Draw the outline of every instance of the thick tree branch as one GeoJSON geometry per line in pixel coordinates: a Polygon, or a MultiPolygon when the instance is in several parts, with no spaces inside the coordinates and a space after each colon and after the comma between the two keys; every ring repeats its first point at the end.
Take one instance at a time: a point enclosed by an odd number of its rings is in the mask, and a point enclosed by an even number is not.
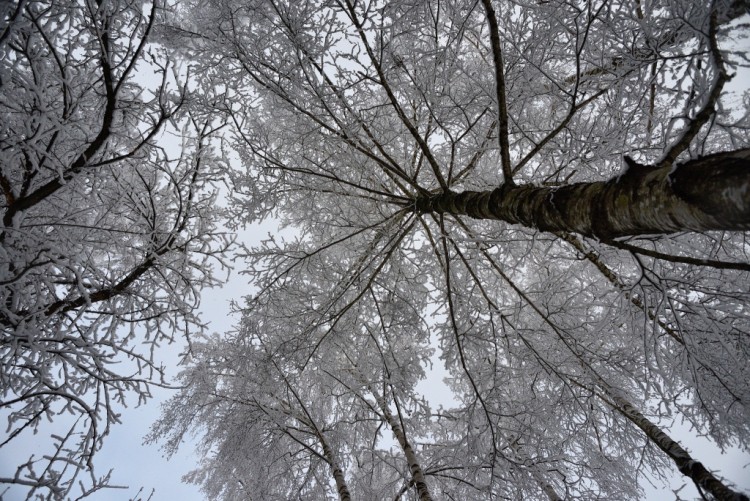
{"type": "Polygon", "coordinates": [[[657,165],[659,167],[668,167],[674,164],[679,155],[687,149],[700,130],[715,113],[717,103],[725,84],[729,81],[730,77],[726,71],[716,39],[716,33],[718,28],[717,13],[715,9],[711,14],[708,40],[711,58],[715,68],[715,74],[712,87],[702,107],[688,123],[678,140],[669,147],[657,165]]]}

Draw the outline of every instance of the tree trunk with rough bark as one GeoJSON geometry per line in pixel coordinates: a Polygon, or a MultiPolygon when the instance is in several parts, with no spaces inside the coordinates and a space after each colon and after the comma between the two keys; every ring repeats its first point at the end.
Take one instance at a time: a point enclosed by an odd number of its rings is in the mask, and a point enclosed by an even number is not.
{"type": "Polygon", "coordinates": [[[627,158],[628,170],[607,181],[571,184],[557,187],[539,187],[527,184],[515,186],[504,184],[493,190],[485,191],[446,192],[418,199],[415,205],[420,212],[433,212],[467,216],[479,219],[494,219],[552,232],[557,231],[573,232],[605,240],[634,235],[663,234],[685,231],[701,232],[715,230],[740,231],[750,230],[750,148],[702,157],[679,164],[656,167],[640,165],[627,158]]]}
{"type": "Polygon", "coordinates": [[[699,461],[694,460],[690,454],[679,444],[641,413],[629,402],[621,397],[609,394],[619,411],[633,423],[644,431],[648,438],[672,459],[681,473],[689,478],[700,488],[704,490],[717,500],[722,501],[750,501],[747,496],[731,489],[718,479],[699,461]]]}

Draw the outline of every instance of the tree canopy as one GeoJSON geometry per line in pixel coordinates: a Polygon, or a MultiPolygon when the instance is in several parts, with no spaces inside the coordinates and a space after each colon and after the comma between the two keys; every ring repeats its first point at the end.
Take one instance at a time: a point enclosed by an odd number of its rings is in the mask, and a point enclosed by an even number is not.
{"type": "Polygon", "coordinates": [[[192,61],[208,106],[233,125],[226,137],[242,165],[230,172],[235,218],[247,224],[274,217],[294,232],[245,250],[245,271],[258,289],[241,305],[238,330],[205,339],[181,376],[184,386],[152,433],[173,449],[190,430],[199,434],[204,460],[191,477],[213,497],[264,499],[638,499],[640,475],[675,468],[716,499],[746,499],[668,435],[670,420],[684,420],[720,446],[748,447],[748,230],[750,201],[747,96],[730,92],[727,84],[744,55],[732,42],[747,6],[742,2],[518,1],[226,1],[189,3],[162,36],[192,61]],[[416,387],[436,355],[451,374],[446,383],[456,405],[435,409],[416,387]]]}
{"type": "MultiPolygon", "coordinates": [[[[3,406],[26,405],[20,427],[34,426],[48,407],[37,395],[68,399],[95,432],[103,410],[78,401],[102,388],[148,395],[146,378],[110,378],[97,362],[110,356],[79,355],[95,365],[75,388],[32,375],[41,362],[17,358],[42,353],[53,374],[68,374],[68,359],[93,345],[128,351],[143,330],[122,337],[123,325],[144,325],[147,344],[188,331],[199,287],[216,283],[201,257],[220,254],[210,181],[226,182],[230,230],[274,219],[280,230],[258,246],[243,246],[237,262],[254,287],[237,306],[238,324],[232,332],[192,335],[178,390],[149,436],[173,452],[190,432],[198,435],[201,460],[189,477],[212,499],[640,499],[642,475],[663,476],[676,469],[710,499],[748,499],[670,435],[670,423],[681,420],[721,448],[750,446],[750,247],[750,129],[748,93],[732,89],[732,78],[748,57],[736,40],[747,31],[746,0],[399,0],[189,0],[173,6],[136,2],[27,2],[8,10],[3,36],[3,134],[4,252],[20,256],[4,260],[3,378],[20,372],[17,389],[3,393],[3,406]],[[434,362],[445,365],[451,405],[435,406],[419,388],[434,362]],[[181,158],[171,161],[155,140],[169,120],[186,126],[181,158]],[[163,82],[148,92],[133,76],[138,60],[148,62],[163,82]]],[[[10,481],[62,493],[63,477],[37,475],[28,463],[10,481]]],[[[151,370],[154,359],[124,351],[151,370]]]]}
{"type": "Polygon", "coordinates": [[[215,190],[210,184],[218,169],[207,140],[215,132],[210,119],[191,108],[189,92],[166,53],[148,42],[161,13],[159,4],[123,1],[28,0],[0,5],[0,186],[2,190],[0,242],[0,408],[6,424],[0,443],[4,457],[21,461],[14,471],[0,471],[0,498],[9,487],[26,490],[29,499],[70,499],[96,491],[109,484],[109,473],[96,473],[94,457],[125,404],[143,404],[151,395],[152,387],[171,385],[155,350],[202,327],[194,312],[201,288],[221,282],[215,273],[228,240],[216,229],[215,190]],[[18,447],[24,436],[41,431],[46,446],[32,454],[18,447]],[[165,150],[164,130],[183,126],[181,141],[165,150]]]}

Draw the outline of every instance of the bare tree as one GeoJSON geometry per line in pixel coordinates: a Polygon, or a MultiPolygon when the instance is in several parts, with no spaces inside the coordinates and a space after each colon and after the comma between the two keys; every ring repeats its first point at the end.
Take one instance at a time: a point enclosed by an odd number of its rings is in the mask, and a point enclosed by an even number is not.
{"type": "MultiPolygon", "coordinates": [[[[237,222],[251,223],[273,216],[296,231],[294,238],[273,238],[246,252],[247,272],[259,289],[242,307],[243,324],[235,343],[248,343],[260,332],[277,363],[301,374],[326,368],[330,384],[314,386],[318,401],[330,402],[335,428],[357,430],[368,400],[380,423],[395,423],[397,401],[419,402],[416,383],[433,347],[452,375],[449,386],[457,405],[434,413],[428,405],[413,405],[407,441],[416,457],[362,433],[350,432],[349,486],[368,478],[374,493],[392,492],[395,464],[415,466],[398,496],[468,499],[638,499],[640,474],[677,468],[706,495],[719,499],[747,499],[719,476],[712,474],[664,432],[676,415],[722,446],[749,447],[748,249],[745,230],[750,229],[750,144],[746,96],[738,98],[726,85],[743,53],[733,52],[731,41],[742,25],[734,21],[747,10],[746,2],[673,0],[655,3],[620,1],[427,1],[411,2],[227,0],[190,6],[163,36],[190,59],[202,81],[206,106],[232,121],[230,138],[243,166],[230,170],[237,222]]],[[[197,357],[185,374],[216,380],[197,357]]],[[[222,416],[202,424],[223,428],[230,421],[222,416]]],[[[210,436],[207,446],[230,443],[210,436]]]]}
{"type": "Polygon", "coordinates": [[[0,234],[0,344],[1,404],[7,423],[0,447],[20,455],[16,444],[25,434],[47,431],[45,421],[53,421],[48,449],[21,462],[15,471],[0,474],[0,483],[26,490],[28,498],[61,499],[87,495],[109,484],[109,474],[96,475],[93,458],[126,401],[142,404],[150,397],[152,385],[167,385],[162,364],[155,357],[158,347],[202,328],[194,313],[202,287],[220,283],[214,275],[226,242],[215,227],[215,199],[210,183],[218,165],[208,144],[216,131],[211,119],[189,111],[187,90],[176,81],[179,72],[158,49],[149,45],[149,37],[163,10],[160,2],[30,0],[4,4],[0,37],[0,186],[3,195],[0,234]],[[164,149],[157,142],[170,121],[182,137],[182,144],[164,149]],[[135,72],[149,70],[151,85],[139,84],[135,72]]]}

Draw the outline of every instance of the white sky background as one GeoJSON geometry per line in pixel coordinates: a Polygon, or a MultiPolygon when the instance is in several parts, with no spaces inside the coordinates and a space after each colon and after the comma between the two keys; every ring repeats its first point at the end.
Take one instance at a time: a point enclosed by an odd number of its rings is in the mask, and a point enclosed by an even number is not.
{"type": "MultiPolygon", "coordinates": [[[[182,483],[181,477],[195,467],[199,458],[193,454],[193,444],[187,442],[170,461],[166,459],[158,444],[143,444],[144,437],[160,415],[160,403],[168,399],[172,391],[155,388],[155,397],[144,406],[121,409],[122,424],[113,426],[112,431],[96,459],[97,473],[102,476],[110,467],[114,469],[111,481],[112,485],[128,485],[129,489],[112,489],[100,491],[85,499],[96,501],[125,501],[133,499],[147,500],[154,489],[152,500],[203,501],[204,497],[196,486],[182,483]]],[[[744,492],[750,492],[750,454],[734,449],[722,454],[714,444],[701,438],[678,421],[674,423],[661,423],[669,433],[710,470],[717,472],[721,477],[734,483],[744,492]]],[[[201,304],[202,320],[209,323],[208,331],[222,333],[231,329],[236,319],[228,314],[231,300],[239,301],[253,289],[240,272],[242,264],[238,261],[228,283],[221,288],[204,290],[201,304]]],[[[49,451],[49,435],[46,427],[36,435],[19,438],[13,451],[8,448],[0,449],[0,475],[8,475],[36,449],[40,452],[49,451]]],[[[645,501],[663,501],[700,499],[694,485],[675,470],[668,487],[657,480],[655,488],[645,480],[640,483],[646,492],[645,501]],[[682,487],[677,494],[671,492],[682,487]]],[[[451,401],[450,393],[441,380],[447,375],[437,354],[433,358],[433,370],[426,381],[419,385],[435,409],[440,403],[448,407],[451,401]]],[[[750,91],[750,71],[742,69],[729,85],[734,96],[726,102],[729,106],[742,104],[742,93],[750,91]]],[[[179,343],[162,349],[158,358],[164,362],[170,376],[175,376],[179,370],[177,363],[184,346],[179,343]]],[[[238,240],[248,245],[258,242],[276,229],[272,223],[246,230],[238,236],[238,240]]],[[[14,501],[24,499],[22,491],[12,489],[0,496],[0,501],[14,501]]],[[[750,51],[750,38],[737,41],[746,51],[750,51]]],[[[746,16],[738,22],[750,22],[750,17],[746,16]]],[[[4,422],[4,416],[0,416],[0,424],[4,422]]]]}

